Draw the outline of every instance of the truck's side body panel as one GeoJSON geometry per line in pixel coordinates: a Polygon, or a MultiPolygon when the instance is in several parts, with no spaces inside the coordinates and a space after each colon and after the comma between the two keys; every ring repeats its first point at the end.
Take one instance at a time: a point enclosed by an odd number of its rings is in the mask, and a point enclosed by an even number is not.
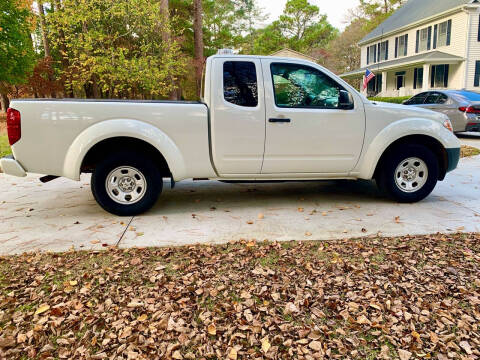
{"type": "Polygon", "coordinates": [[[27,172],[63,176],[75,179],[79,178],[80,165],[84,156],[93,145],[105,139],[120,136],[126,136],[146,141],[157,148],[166,159],[175,180],[179,180],[191,177],[216,177],[210,160],[208,130],[209,125],[207,106],[199,103],[189,103],[118,101],[51,101],[47,100],[31,101],[18,101],[11,102],[11,107],[20,111],[22,116],[22,137],[12,148],[15,157],[27,172]]]}

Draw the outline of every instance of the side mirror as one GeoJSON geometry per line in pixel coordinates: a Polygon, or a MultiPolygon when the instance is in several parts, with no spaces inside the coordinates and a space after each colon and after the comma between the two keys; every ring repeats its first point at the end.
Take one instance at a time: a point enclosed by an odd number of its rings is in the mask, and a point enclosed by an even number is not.
{"type": "Polygon", "coordinates": [[[352,95],[348,92],[344,90],[340,90],[339,93],[339,109],[346,110],[350,110],[354,109],[354,101],[352,95]]]}

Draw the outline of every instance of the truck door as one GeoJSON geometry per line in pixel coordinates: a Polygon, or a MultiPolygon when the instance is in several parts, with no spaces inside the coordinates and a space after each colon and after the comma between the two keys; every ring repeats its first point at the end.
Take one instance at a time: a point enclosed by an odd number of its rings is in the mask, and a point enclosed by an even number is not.
{"type": "Polygon", "coordinates": [[[262,174],[298,173],[321,174],[331,173],[342,174],[347,173],[355,167],[362,150],[365,128],[365,116],[363,102],[358,94],[350,92],[354,99],[354,108],[349,110],[339,109],[339,90],[347,90],[339,82],[320,69],[301,62],[284,62],[272,59],[262,59],[264,77],[266,112],[266,136],[264,160],[262,174]]]}
{"type": "Polygon", "coordinates": [[[218,173],[222,175],[249,174],[260,174],[263,159],[265,138],[265,107],[262,68],[260,60],[251,58],[220,57],[213,60],[213,68],[211,82],[211,129],[212,153],[213,161],[218,173]]]}

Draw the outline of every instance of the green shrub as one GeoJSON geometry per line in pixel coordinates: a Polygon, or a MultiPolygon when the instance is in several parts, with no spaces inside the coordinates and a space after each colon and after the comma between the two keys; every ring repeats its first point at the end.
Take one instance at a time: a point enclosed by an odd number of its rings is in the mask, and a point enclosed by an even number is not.
{"type": "Polygon", "coordinates": [[[384,102],[391,103],[402,104],[403,102],[404,101],[409,99],[410,97],[411,96],[408,96],[404,97],[370,97],[369,100],[374,101],[384,102]]]}

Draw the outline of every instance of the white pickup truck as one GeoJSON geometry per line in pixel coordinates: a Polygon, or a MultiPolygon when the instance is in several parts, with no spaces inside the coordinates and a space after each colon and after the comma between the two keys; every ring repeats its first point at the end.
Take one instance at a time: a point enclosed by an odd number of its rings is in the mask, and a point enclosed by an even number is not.
{"type": "Polygon", "coordinates": [[[454,135],[448,116],[427,110],[399,105],[371,102],[340,78],[317,64],[298,59],[226,54],[207,58],[202,102],[87,100],[13,100],[7,116],[7,125],[13,156],[0,160],[4,173],[24,177],[27,172],[45,174],[79,180],[81,173],[92,173],[91,188],[95,199],[106,210],[117,215],[134,215],[148,210],[157,200],[162,190],[163,178],[170,178],[172,182],[187,179],[207,179],[227,181],[255,181],[345,179],[375,179],[381,189],[399,202],[416,202],[429,195],[438,181],[457,166],[460,154],[460,143],[454,135]]]}

